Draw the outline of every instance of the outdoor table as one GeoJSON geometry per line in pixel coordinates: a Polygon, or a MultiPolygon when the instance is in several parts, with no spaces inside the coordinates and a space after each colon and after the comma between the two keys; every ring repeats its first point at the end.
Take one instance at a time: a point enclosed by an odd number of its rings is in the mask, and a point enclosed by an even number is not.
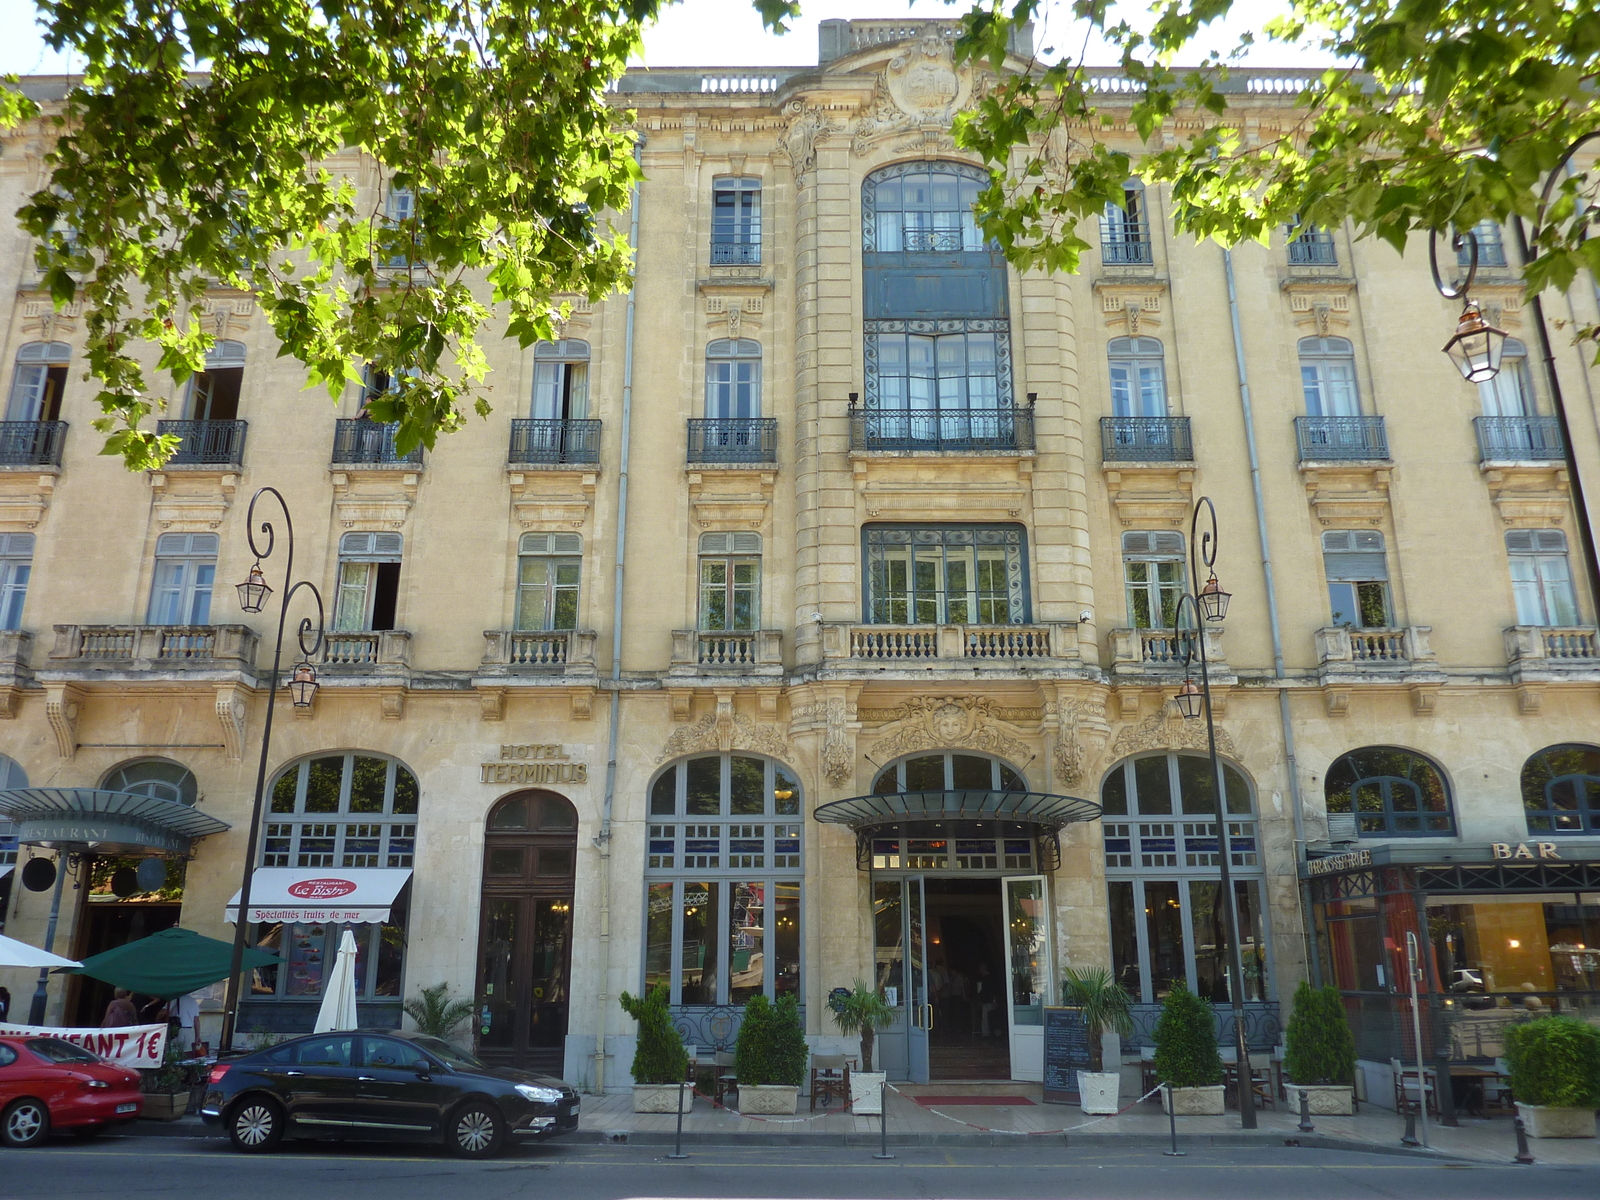
{"type": "Polygon", "coordinates": [[[1472,1115],[1487,1118],[1485,1090],[1488,1081],[1503,1079],[1503,1073],[1492,1067],[1452,1063],[1450,1067],[1451,1093],[1457,1108],[1472,1115]]]}

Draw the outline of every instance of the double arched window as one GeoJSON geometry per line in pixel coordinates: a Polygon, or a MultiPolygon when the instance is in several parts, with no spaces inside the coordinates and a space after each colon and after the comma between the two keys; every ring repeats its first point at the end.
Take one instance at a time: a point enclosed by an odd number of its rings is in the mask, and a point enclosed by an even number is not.
{"type": "Polygon", "coordinates": [[[397,760],[376,754],[348,753],[310,757],[283,770],[274,781],[270,795],[270,810],[262,841],[261,866],[309,868],[410,868],[413,862],[419,794],[416,776],[397,760]]]}
{"type": "Polygon", "coordinates": [[[988,179],[983,169],[956,163],[915,162],[896,165],[874,172],[864,186],[863,202],[867,218],[863,226],[864,250],[885,253],[976,252],[985,249],[973,215],[973,205],[988,179]]]}
{"type": "Polygon", "coordinates": [[[680,760],[664,769],[648,789],[644,987],[668,984],[673,1004],[696,1006],[743,1003],[754,995],[800,994],[803,797],[797,777],[784,764],[765,758],[731,752],[680,760]]]}
{"type": "Polygon", "coordinates": [[[108,790],[127,792],[175,802],[190,806],[196,805],[198,797],[198,787],[193,773],[181,764],[163,759],[143,759],[115,768],[106,778],[103,785],[108,790]]]}
{"type": "Polygon", "coordinates": [[[1600,747],[1578,744],[1562,744],[1548,747],[1531,756],[1524,765],[1521,775],[1521,787],[1528,831],[1535,835],[1558,833],[1600,833],[1600,747]]]}
{"type": "Polygon", "coordinates": [[[1351,751],[1331,764],[1325,778],[1326,803],[1329,814],[1354,814],[1359,834],[1364,837],[1452,836],[1455,831],[1452,804],[1444,775],[1432,761],[1410,750],[1392,746],[1373,746],[1351,751]]]}

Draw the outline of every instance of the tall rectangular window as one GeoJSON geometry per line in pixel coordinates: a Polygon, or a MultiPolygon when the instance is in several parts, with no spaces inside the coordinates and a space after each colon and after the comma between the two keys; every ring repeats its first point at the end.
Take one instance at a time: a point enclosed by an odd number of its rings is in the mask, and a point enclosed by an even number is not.
{"type": "Polygon", "coordinates": [[[31,575],[31,560],[34,548],[34,535],[22,533],[0,534],[0,628],[11,630],[19,629],[28,585],[31,575]]]}
{"type": "Polygon", "coordinates": [[[1144,186],[1141,180],[1131,179],[1124,185],[1122,205],[1107,203],[1101,218],[1102,261],[1111,264],[1147,264],[1153,261],[1149,227],[1146,217],[1146,206],[1144,186]]]}
{"type": "Polygon", "coordinates": [[[338,586],[333,629],[342,632],[391,630],[395,628],[403,537],[397,533],[351,532],[341,537],[338,586]]]}
{"type": "MultiPolygon", "coordinates": [[[[1501,226],[1491,218],[1486,218],[1472,227],[1472,232],[1477,242],[1479,267],[1503,267],[1507,265],[1501,226]]],[[[1469,265],[1471,258],[1469,247],[1463,245],[1457,252],[1458,266],[1465,267],[1469,265]]]]}
{"type": "Polygon", "coordinates": [[[1315,417],[1358,416],[1360,411],[1353,346],[1347,339],[1335,337],[1301,339],[1298,347],[1303,396],[1307,415],[1315,417]]]}
{"type": "Polygon", "coordinates": [[[713,186],[712,258],[713,264],[753,264],[761,262],[761,182],[759,178],[728,177],[715,180],[713,186]]]}
{"type": "Polygon", "coordinates": [[[581,536],[577,534],[525,533],[519,544],[516,628],[520,630],[571,630],[576,628],[581,577],[581,536]]]}
{"type": "Polygon", "coordinates": [[[540,342],[535,348],[534,385],[530,416],[537,420],[577,420],[587,418],[589,413],[589,383],[590,343],[576,339],[564,339],[556,342],[540,342]]]}
{"type": "Polygon", "coordinates": [[[1540,626],[1572,626],[1578,623],[1577,605],[1568,557],[1565,533],[1559,530],[1511,530],[1505,534],[1518,624],[1540,626]]]}
{"type": "Polygon", "coordinates": [[[735,631],[754,630],[760,627],[760,571],[761,536],[754,533],[708,533],[701,536],[699,566],[699,628],[708,631],[735,631]]]}
{"type": "Polygon", "coordinates": [[[1181,533],[1160,531],[1131,531],[1123,534],[1123,551],[1126,593],[1130,625],[1137,629],[1175,629],[1179,601],[1185,587],[1184,539],[1181,533]]]}
{"type": "Polygon", "coordinates": [[[71,348],[64,342],[29,342],[19,348],[4,420],[12,422],[54,421],[59,419],[62,394],[67,381],[71,348]]]}
{"type": "Polygon", "coordinates": [[[868,526],[864,531],[868,620],[875,624],[960,624],[985,625],[1024,624],[1030,619],[1023,532],[1020,526],[971,526],[940,527],[868,526]]]}
{"type": "Polygon", "coordinates": [[[1108,357],[1114,417],[1164,417],[1168,415],[1168,403],[1164,371],[1164,357],[1161,341],[1151,338],[1115,338],[1108,345],[1108,357]]]}
{"type": "Polygon", "coordinates": [[[187,413],[188,419],[206,421],[232,421],[237,419],[246,354],[244,343],[225,339],[216,343],[206,355],[204,370],[191,378],[188,396],[187,413]]]}
{"type": "Polygon", "coordinates": [[[707,347],[705,416],[709,419],[751,419],[761,416],[761,343],[748,339],[718,339],[709,343],[707,347]]]}
{"type": "Polygon", "coordinates": [[[1331,617],[1333,625],[1361,628],[1386,628],[1392,624],[1384,540],[1381,532],[1366,530],[1325,531],[1322,538],[1325,573],[1329,590],[1331,617]]]}
{"type": "Polygon", "coordinates": [[[207,533],[168,533],[160,536],[157,544],[148,622],[154,625],[208,625],[219,541],[218,535],[207,533]]]}

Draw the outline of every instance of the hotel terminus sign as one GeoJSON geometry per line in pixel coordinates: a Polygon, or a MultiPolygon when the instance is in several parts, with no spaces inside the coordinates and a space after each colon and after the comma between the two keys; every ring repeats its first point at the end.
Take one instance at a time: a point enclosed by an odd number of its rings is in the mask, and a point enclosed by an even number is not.
{"type": "Polygon", "coordinates": [[[560,744],[502,744],[498,761],[483,762],[480,767],[480,782],[488,784],[521,784],[525,785],[580,784],[587,782],[587,763],[569,761],[565,746],[560,744]]]}

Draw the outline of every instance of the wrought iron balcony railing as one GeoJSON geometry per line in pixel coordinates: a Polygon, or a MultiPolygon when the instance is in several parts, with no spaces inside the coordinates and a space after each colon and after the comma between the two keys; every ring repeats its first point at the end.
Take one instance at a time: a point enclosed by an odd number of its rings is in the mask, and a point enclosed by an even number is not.
{"type": "Polygon", "coordinates": [[[688,463],[693,464],[720,463],[775,463],[777,451],[777,421],[773,418],[708,418],[688,420],[688,463]]]}
{"type": "Polygon", "coordinates": [[[902,409],[851,409],[851,445],[853,450],[915,450],[945,452],[976,451],[1031,451],[1034,447],[1034,416],[1032,407],[1011,408],[922,410],[902,409]]]}
{"type": "Polygon", "coordinates": [[[157,434],[178,436],[182,441],[169,461],[172,465],[241,465],[248,423],[241,420],[160,420],[157,434]]]}
{"type": "Polygon", "coordinates": [[[1562,460],[1566,453],[1557,417],[1549,416],[1513,416],[1485,417],[1474,418],[1481,461],[1534,460],[1562,460]]]}
{"type": "Polygon", "coordinates": [[[594,419],[518,419],[512,421],[509,461],[512,465],[555,464],[590,465],[599,463],[601,421],[594,419]]]}
{"type": "Polygon", "coordinates": [[[732,265],[759,264],[761,260],[761,247],[759,241],[748,242],[730,241],[713,241],[711,262],[717,265],[732,265]]]}
{"type": "Polygon", "coordinates": [[[359,418],[337,420],[336,425],[332,462],[344,464],[395,464],[422,465],[423,451],[420,444],[405,455],[398,454],[395,444],[396,425],[359,418]]]}
{"type": "Polygon", "coordinates": [[[962,252],[967,241],[966,232],[960,228],[948,229],[930,229],[905,226],[902,231],[904,250],[908,252],[962,252]]]}
{"type": "Polygon", "coordinates": [[[1143,219],[1108,221],[1102,218],[1101,227],[1102,263],[1116,265],[1134,265],[1151,264],[1153,260],[1152,245],[1147,224],[1143,219]]]}
{"type": "Polygon", "coordinates": [[[1337,261],[1336,247],[1332,236],[1323,232],[1310,232],[1289,243],[1289,261],[1294,264],[1321,265],[1335,265],[1337,261]]]}
{"type": "Polygon", "coordinates": [[[46,465],[59,466],[67,423],[58,421],[0,421],[0,465],[46,465]]]}
{"type": "Polygon", "coordinates": [[[1384,420],[1381,416],[1306,416],[1295,418],[1300,461],[1351,460],[1385,461],[1389,459],[1384,420]]]}
{"type": "Polygon", "coordinates": [[[1102,417],[1100,421],[1102,438],[1102,455],[1105,462],[1186,462],[1194,460],[1189,417],[1102,417]]]}

